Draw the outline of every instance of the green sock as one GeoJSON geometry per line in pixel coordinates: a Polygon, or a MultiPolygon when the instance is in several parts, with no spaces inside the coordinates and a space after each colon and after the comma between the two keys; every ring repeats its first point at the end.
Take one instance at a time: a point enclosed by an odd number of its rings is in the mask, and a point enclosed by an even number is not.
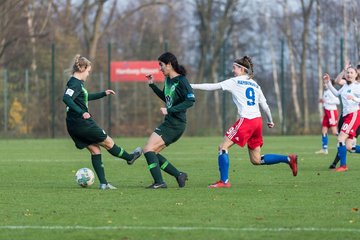
{"type": "Polygon", "coordinates": [[[145,156],[148,166],[148,168],[150,171],[155,183],[163,183],[163,181],[160,168],[159,165],[159,161],[157,155],[154,153],[156,152],[148,152],[143,155],[145,156]]]}
{"type": "Polygon", "coordinates": [[[101,154],[97,154],[95,155],[91,155],[92,164],[98,178],[101,184],[107,184],[107,181],[105,177],[105,173],[103,164],[101,158],[101,154]]]}
{"type": "Polygon", "coordinates": [[[129,153],[125,151],[126,150],[120,147],[115,144],[114,145],[111,149],[108,150],[108,151],[110,154],[116,157],[124,159],[127,161],[131,160],[133,158],[133,154],[129,154],[129,153]]]}
{"type": "Polygon", "coordinates": [[[167,173],[175,177],[177,177],[181,174],[180,173],[165,157],[160,154],[157,154],[158,160],[159,160],[160,168],[166,172],[167,173]]]}

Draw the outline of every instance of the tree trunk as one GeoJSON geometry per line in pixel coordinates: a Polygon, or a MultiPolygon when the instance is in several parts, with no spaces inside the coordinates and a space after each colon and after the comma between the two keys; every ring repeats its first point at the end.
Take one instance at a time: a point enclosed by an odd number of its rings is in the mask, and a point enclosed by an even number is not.
{"type": "MultiPolygon", "coordinates": [[[[203,82],[205,78],[206,80],[213,83],[219,81],[218,70],[221,49],[225,40],[230,36],[234,23],[233,15],[237,14],[234,9],[238,1],[234,0],[228,0],[220,3],[212,0],[207,1],[201,0],[196,1],[196,10],[195,14],[200,22],[197,28],[200,37],[199,42],[201,42],[197,77],[198,81],[203,82]]],[[[221,105],[219,92],[215,92],[210,95],[215,97],[208,99],[214,102],[215,120],[215,124],[218,129],[222,129],[222,120],[220,112],[221,105]]],[[[198,118],[199,120],[198,124],[203,124],[206,114],[202,114],[202,117],[198,118]]]]}
{"type": "MultiPolygon", "coordinates": [[[[354,21],[353,23],[354,25],[354,33],[356,46],[357,52],[357,61],[360,61],[360,42],[359,23],[357,14],[356,9],[359,9],[359,3],[357,3],[358,8],[353,8],[354,21]]],[[[360,62],[357,62],[357,64],[360,64],[360,62]]]]}
{"type": "Polygon", "coordinates": [[[294,48],[292,38],[292,32],[290,24],[288,8],[287,3],[287,1],[285,1],[284,8],[284,14],[286,19],[285,22],[285,37],[286,35],[289,51],[289,61],[290,65],[291,81],[291,85],[292,87],[291,92],[291,96],[293,101],[293,105],[295,113],[295,120],[298,125],[301,121],[301,112],[298,98],[297,93],[297,88],[298,84],[295,65],[294,48]]]}
{"type": "Polygon", "coordinates": [[[342,35],[344,39],[344,61],[348,63],[350,62],[349,56],[348,53],[348,33],[349,35],[348,28],[348,16],[350,9],[347,8],[348,4],[347,5],[348,1],[347,0],[343,0],[343,33],[342,35]]]}
{"type": "MultiPolygon", "coordinates": [[[[316,19],[316,36],[317,52],[317,56],[318,76],[318,98],[319,100],[322,96],[323,92],[323,87],[322,74],[323,76],[322,69],[322,48],[321,23],[321,9],[320,0],[316,0],[317,4],[316,19]]],[[[323,107],[321,103],[319,101],[318,108],[320,119],[320,123],[323,117],[323,107]]]]}
{"type": "Polygon", "coordinates": [[[302,93],[303,105],[304,127],[304,133],[310,133],[310,119],[309,112],[307,88],[307,75],[306,68],[307,54],[308,44],[307,44],[309,32],[309,23],[312,6],[314,2],[314,0],[310,0],[309,5],[306,7],[304,3],[304,0],[301,0],[302,5],[302,9],[304,24],[304,28],[302,36],[302,44],[301,65],[301,73],[302,93]]]}
{"type": "Polygon", "coordinates": [[[281,95],[278,80],[278,74],[276,58],[272,41],[269,41],[269,45],[271,55],[272,71],[274,84],[274,88],[276,100],[278,111],[280,126],[283,126],[283,107],[281,101],[281,95]]]}
{"type": "MultiPolygon", "coordinates": [[[[36,45],[35,31],[34,24],[34,7],[32,2],[30,2],[27,8],[26,14],[27,18],[27,22],[28,30],[30,37],[31,50],[32,52],[31,59],[32,57],[31,64],[31,72],[34,73],[34,83],[37,87],[38,84],[37,64],[36,57],[36,50],[37,52],[36,45]]],[[[35,89],[41,90],[38,87],[35,89]]]]}

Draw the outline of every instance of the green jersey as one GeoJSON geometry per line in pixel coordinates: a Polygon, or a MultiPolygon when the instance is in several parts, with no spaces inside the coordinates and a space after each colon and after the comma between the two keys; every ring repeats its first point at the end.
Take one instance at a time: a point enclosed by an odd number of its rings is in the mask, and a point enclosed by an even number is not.
{"type": "Polygon", "coordinates": [[[63,100],[67,107],[67,119],[70,120],[81,119],[84,112],[89,112],[88,105],[88,101],[98,99],[106,96],[106,92],[92,93],[88,93],[84,86],[84,81],[78,79],[74,77],[71,77],[68,82],[64,93],[63,100]]]}
{"type": "Polygon", "coordinates": [[[191,87],[188,81],[185,76],[180,75],[171,79],[168,76],[165,80],[164,87],[162,91],[154,84],[149,85],[158,96],[161,99],[165,102],[168,113],[165,117],[165,122],[169,122],[173,125],[186,123],[186,112],[187,108],[189,108],[193,105],[195,101],[195,97],[191,87]]]}

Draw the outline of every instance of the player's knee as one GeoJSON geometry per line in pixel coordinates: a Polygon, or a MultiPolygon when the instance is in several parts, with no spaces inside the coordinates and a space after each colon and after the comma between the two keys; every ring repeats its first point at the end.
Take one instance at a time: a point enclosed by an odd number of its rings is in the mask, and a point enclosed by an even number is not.
{"type": "Polygon", "coordinates": [[[221,144],[218,146],[218,151],[221,152],[223,151],[228,152],[228,147],[225,146],[221,144]]]}
{"type": "Polygon", "coordinates": [[[104,148],[108,150],[112,148],[114,145],[115,144],[112,138],[108,136],[107,137],[102,144],[104,148]]]}
{"type": "Polygon", "coordinates": [[[89,145],[87,148],[91,154],[92,155],[102,154],[101,153],[101,151],[99,147],[93,145],[89,145]]]}
{"type": "Polygon", "coordinates": [[[144,154],[145,153],[150,152],[155,152],[156,150],[154,146],[150,144],[146,144],[143,149],[144,154]]]}
{"type": "Polygon", "coordinates": [[[351,152],[355,152],[355,148],[354,147],[351,143],[349,145],[347,142],[346,147],[347,151],[351,152]]]}

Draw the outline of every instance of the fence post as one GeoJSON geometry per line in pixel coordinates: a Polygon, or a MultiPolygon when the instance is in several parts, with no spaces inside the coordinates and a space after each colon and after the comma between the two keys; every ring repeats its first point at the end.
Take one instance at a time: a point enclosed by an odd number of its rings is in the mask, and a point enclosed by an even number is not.
{"type": "Polygon", "coordinates": [[[343,71],[341,70],[344,69],[344,38],[341,38],[340,41],[340,70],[339,72],[343,71]]]}
{"type": "MultiPolygon", "coordinates": [[[[223,134],[225,134],[227,129],[226,126],[226,115],[227,111],[226,106],[226,91],[222,91],[222,129],[223,134]]],[[[226,40],[224,40],[223,45],[221,49],[221,59],[222,65],[221,67],[222,71],[221,75],[223,80],[226,79],[226,40]]]]}
{"type": "MultiPolygon", "coordinates": [[[[105,122],[104,111],[104,101],[100,101],[100,113],[101,117],[100,119],[101,125],[99,126],[104,126],[105,122]]],[[[101,72],[99,73],[100,87],[100,91],[104,91],[105,90],[104,85],[104,80],[103,73],[101,72]]]]}
{"type": "Polygon", "coordinates": [[[51,138],[55,138],[55,45],[53,42],[51,46],[52,52],[51,50],[52,56],[51,61],[52,65],[51,67],[52,71],[51,88],[50,97],[51,95],[51,138]]]}
{"type": "MultiPolygon", "coordinates": [[[[108,89],[111,89],[111,44],[109,41],[108,46],[108,89]]],[[[111,115],[111,97],[108,97],[108,134],[112,135],[111,134],[111,130],[112,126],[111,115]]]]}
{"type": "Polygon", "coordinates": [[[6,69],[5,68],[3,73],[4,93],[4,132],[6,133],[8,130],[8,88],[7,84],[8,80],[8,74],[6,69]]]}
{"type": "Polygon", "coordinates": [[[27,68],[25,71],[25,96],[26,112],[25,116],[26,126],[26,133],[29,133],[29,117],[28,117],[30,113],[29,110],[29,72],[27,68]]]}
{"type": "Polygon", "coordinates": [[[285,134],[286,134],[286,118],[285,111],[286,113],[285,98],[285,63],[284,58],[285,58],[284,54],[285,50],[285,43],[283,38],[281,41],[281,100],[283,117],[281,118],[283,119],[281,131],[283,136],[285,134]]]}

